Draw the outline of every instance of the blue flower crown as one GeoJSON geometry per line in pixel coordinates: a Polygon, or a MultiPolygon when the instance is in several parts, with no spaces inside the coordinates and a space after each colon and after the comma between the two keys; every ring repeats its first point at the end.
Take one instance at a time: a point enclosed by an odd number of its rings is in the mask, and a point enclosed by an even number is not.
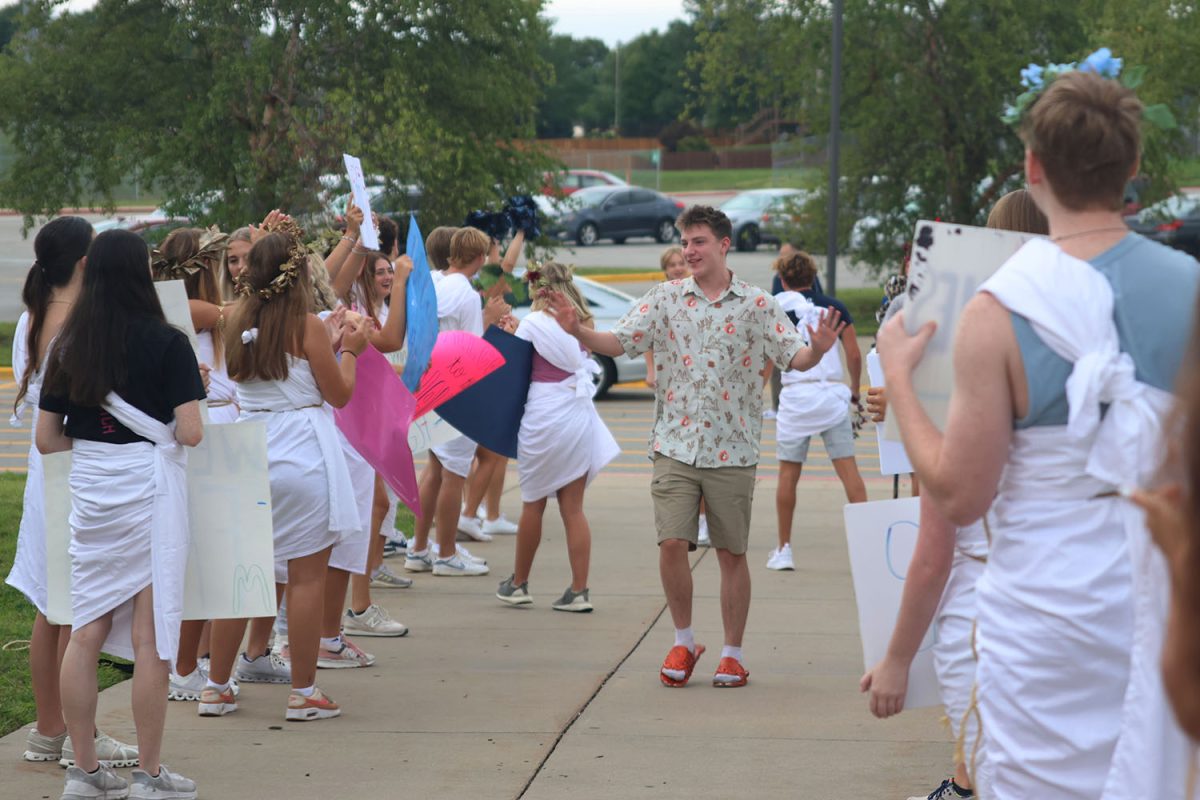
{"type": "MultiPolygon", "coordinates": [[[[1014,126],[1019,125],[1026,112],[1047,86],[1060,76],[1073,71],[1090,72],[1106,79],[1119,80],[1122,85],[1131,90],[1137,89],[1144,80],[1146,68],[1140,65],[1132,67],[1122,73],[1123,59],[1114,57],[1110,49],[1105,47],[1095,51],[1081,62],[1061,63],[1044,65],[1030,64],[1021,71],[1021,84],[1026,90],[1017,97],[1014,103],[1007,106],[1002,117],[1003,121],[1014,126]]],[[[1161,129],[1174,129],[1177,124],[1173,114],[1164,103],[1144,107],[1143,119],[1161,129]]]]}

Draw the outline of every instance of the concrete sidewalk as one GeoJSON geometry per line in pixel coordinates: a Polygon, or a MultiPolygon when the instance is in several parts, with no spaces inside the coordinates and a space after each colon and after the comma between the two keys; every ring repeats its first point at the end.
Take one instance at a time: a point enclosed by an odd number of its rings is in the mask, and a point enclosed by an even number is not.
{"type": "MultiPolygon", "coordinates": [[[[591,578],[593,615],[555,613],[548,605],[570,581],[562,527],[552,503],[530,585],[536,604],[523,609],[506,608],[493,598],[496,583],[512,569],[512,536],[470,548],[492,562],[491,576],[450,581],[422,574],[412,589],[376,592],[377,599],[414,630],[406,639],[357,639],[379,661],[369,669],[321,671],[317,680],[345,709],[339,720],[285,724],[286,686],[244,685],[238,713],[219,719],[198,719],[194,703],[170,703],[164,761],[198,782],[201,797],[231,799],[286,796],[305,799],[348,795],[426,798],[754,798],[901,798],[929,792],[951,767],[952,746],[936,709],[909,711],[885,723],[871,718],[856,687],[863,669],[841,517],[843,494],[837,481],[801,480],[794,573],[774,573],[763,568],[774,539],[773,479],[758,482],[750,559],[755,594],[744,652],[752,681],[745,689],[720,691],[710,686],[721,644],[716,553],[695,554],[696,637],[708,646],[689,688],[672,691],[661,686],[656,673],[673,640],[660,590],[647,479],[637,475],[601,475],[589,491],[588,510],[594,535],[591,578]]],[[[23,729],[3,739],[7,798],[58,798],[63,770],[19,761],[25,734],[23,729]]],[[[128,682],[101,695],[98,721],[106,732],[133,739],[128,682]]],[[[890,480],[867,480],[872,498],[890,497],[890,480]]],[[[518,509],[519,496],[510,488],[504,504],[511,518],[518,509]]]]}

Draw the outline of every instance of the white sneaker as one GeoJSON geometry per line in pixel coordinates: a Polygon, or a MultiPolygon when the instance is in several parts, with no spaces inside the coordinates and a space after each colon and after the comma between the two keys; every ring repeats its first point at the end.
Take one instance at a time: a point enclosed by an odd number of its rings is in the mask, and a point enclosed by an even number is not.
{"type": "Polygon", "coordinates": [[[93,798],[128,798],[130,794],[128,782],[113,772],[112,768],[102,763],[95,773],[87,773],[77,767],[72,766],[67,769],[64,791],[61,797],[65,800],[89,800],[93,798]]]}
{"type": "Polygon", "coordinates": [[[408,633],[408,628],[404,624],[392,619],[385,609],[376,604],[372,604],[363,612],[357,615],[349,608],[343,616],[342,625],[344,633],[362,636],[389,637],[402,637],[408,633]]]}
{"type": "Polygon", "coordinates": [[[206,675],[198,666],[188,676],[180,676],[171,671],[169,677],[168,699],[174,701],[197,701],[206,684],[206,675]]]}
{"type": "Polygon", "coordinates": [[[767,563],[767,568],[773,570],[795,570],[792,552],[790,544],[786,544],[781,547],[772,551],[767,563]]]}
{"type": "Polygon", "coordinates": [[[489,534],[484,532],[477,518],[460,515],[457,529],[459,534],[465,535],[469,539],[475,541],[486,542],[491,541],[493,537],[489,534]]]}
{"type": "Polygon", "coordinates": [[[705,514],[700,514],[698,521],[698,536],[697,545],[701,547],[707,547],[711,546],[708,527],[707,519],[705,514]]]}
{"type": "Polygon", "coordinates": [[[417,552],[408,549],[405,557],[404,570],[412,572],[427,572],[432,570],[433,564],[433,554],[432,547],[436,547],[435,544],[423,551],[417,552]]]}
{"type": "MultiPolygon", "coordinates": [[[[467,548],[460,544],[456,544],[456,551],[457,555],[461,556],[465,561],[481,565],[487,565],[487,560],[471,553],[467,548]]],[[[430,551],[434,560],[440,558],[440,549],[437,543],[433,542],[430,546],[430,551]]]]}
{"type": "Polygon", "coordinates": [[[481,526],[483,533],[493,536],[498,535],[515,535],[518,531],[518,525],[507,519],[502,512],[495,520],[483,519],[481,526]]]}
{"type": "Polygon", "coordinates": [[[439,558],[434,561],[432,571],[435,576],[479,576],[488,574],[490,570],[486,564],[480,564],[464,559],[459,552],[450,558],[444,559],[439,558]]]}

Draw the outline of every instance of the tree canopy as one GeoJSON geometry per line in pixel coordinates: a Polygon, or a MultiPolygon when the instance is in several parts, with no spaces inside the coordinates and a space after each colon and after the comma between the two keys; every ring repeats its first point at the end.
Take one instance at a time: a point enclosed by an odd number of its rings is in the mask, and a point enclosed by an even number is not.
{"type": "Polygon", "coordinates": [[[248,0],[234,4],[218,0],[102,0],[85,13],[59,13],[59,2],[28,2],[12,40],[0,56],[0,127],[15,145],[17,156],[0,182],[0,201],[32,217],[100,197],[111,205],[113,187],[135,172],[170,199],[169,206],[203,220],[237,226],[276,206],[299,212],[314,210],[322,174],[342,172],[341,152],[360,154],[368,170],[397,184],[421,186],[425,224],[461,220],[467,211],[537,183],[550,161],[534,147],[523,147],[534,135],[536,102],[548,67],[535,45],[547,37],[539,0],[474,0],[470,15],[450,0],[248,0]]]}

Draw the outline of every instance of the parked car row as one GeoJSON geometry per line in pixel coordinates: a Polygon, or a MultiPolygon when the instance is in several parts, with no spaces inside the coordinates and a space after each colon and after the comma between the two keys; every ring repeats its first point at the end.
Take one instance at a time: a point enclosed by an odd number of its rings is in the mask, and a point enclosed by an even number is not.
{"type": "Polygon", "coordinates": [[[810,197],[809,193],[799,189],[785,188],[774,188],[741,192],[721,206],[721,210],[730,218],[733,229],[733,240],[737,251],[754,251],[762,243],[779,245],[789,235],[788,230],[800,221],[800,210],[810,197]]]}
{"type": "Polygon", "coordinates": [[[1126,222],[1133,231],[1189,254],[1200,260],[1200,195],[1176,195],[1143,209],[1136,214],[1125,218],[1126,222]]]}
{"type": "Polygon", "coordinates": [[[676,238],[675,221],[685,206],[683,202],[649,189],[632,186],[613,186],[605,185],[581,189],[561,201],[550,198],[537,201],[547,219],[543,229],[557,238],[573,240],[578,246],[590,246],[603,239],[610,239],[617,244],[623,244],[629,237],[649,236],[666,245],[676,238]]]}

